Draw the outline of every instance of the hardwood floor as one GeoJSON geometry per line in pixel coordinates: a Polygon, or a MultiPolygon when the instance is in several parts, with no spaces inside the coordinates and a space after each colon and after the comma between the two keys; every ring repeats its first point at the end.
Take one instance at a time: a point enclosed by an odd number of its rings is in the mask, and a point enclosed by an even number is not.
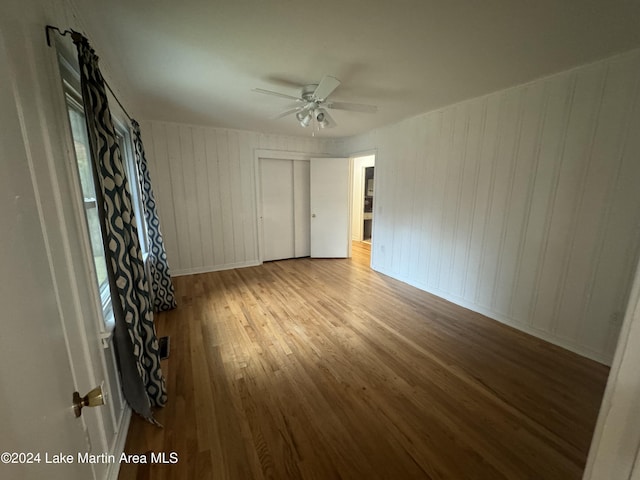
{"type": "Polygon", "coordinates": [[[266,263],[262,266],[175,278],[179,309],[157,316],[158,334],[171,336],[171,356],[163,363],[170,399],[167,406],[156,413],[163,430],[133,417],[125,450],[129,453],[177,452],[179,462],[173,465],[121,465],[120,480],[165,479],[504,479],[569,480],[581,477],[607,376],[607,368],[368,269],[370,245],[355,242],[353,260],[300,259],[266,263]]]}

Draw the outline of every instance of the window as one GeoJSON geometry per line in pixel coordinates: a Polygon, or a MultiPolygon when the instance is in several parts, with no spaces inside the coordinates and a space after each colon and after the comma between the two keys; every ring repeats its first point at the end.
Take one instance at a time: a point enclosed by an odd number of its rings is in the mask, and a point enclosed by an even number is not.
{"type": "MultiPolygon", "coordinates": [[[[86,127],[85,115],[80,88],[80,80],[77,66],[61,52],[59,57],[67,108],[76,160],[78,177],[81,191],[83,210],[86,223],[95,275],[101,302],[105,330],[110,331],[114,323],[106,259],[98,210],[98,198],[94,176],[88,133],[86,127]]],[[[133,155],[132,136],[125,120],[127,114],[119,108],[115,99],[109,99],[116,135],[129,184],[142,254],[146,262],[148,246],[138,171],[133,155]]]]}
{"type": "Polygon", "coordinates": [[[71,128],[78,172],[82,193],[84,210],[91,247],[96,278],[101,299],[103,314],[105,322],[109,323],[112,316],[112,308],[106,261],[98,210],[96,189],[90,154],[89,140],[86,128],[84,110],[79,100],[79,95],[67,84],[66,93],[67,107],[71,128]]]}
{"type": "Polygon", "coordinates": [[[141,183],[137,165],[134,158],[131,135],[130,131],[120,122],[114,118],[114,124],[116,131],[116,138],[119,146],[126,171],[132,202],[142,256],[146,263],[148,248],[147,232],[142,200],[141,183]]]}

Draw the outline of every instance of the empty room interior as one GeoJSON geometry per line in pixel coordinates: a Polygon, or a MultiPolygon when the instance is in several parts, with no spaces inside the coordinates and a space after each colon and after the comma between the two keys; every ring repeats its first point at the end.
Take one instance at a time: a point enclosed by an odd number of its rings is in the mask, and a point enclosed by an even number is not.
{"type": "Polygon", "coordinates": [[[640,166],[640,2],[619,0],[513,2],[220,0],[152,1],[5,0],[0,8],[0,152],[3,334],[0,341],[1,478],[95,480],[189,479],[437,479],[640,480],[640,166]]]}

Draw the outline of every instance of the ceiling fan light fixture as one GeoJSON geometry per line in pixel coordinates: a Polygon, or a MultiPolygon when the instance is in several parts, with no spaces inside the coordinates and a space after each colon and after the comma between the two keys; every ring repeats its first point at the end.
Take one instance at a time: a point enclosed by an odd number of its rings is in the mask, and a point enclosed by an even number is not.
{"type": "Polygon", "coordinates": [[[317,122],[319,127],[324,129],[325,128],[329,126],[329,122],[327,120],[325,112],[321,109],[319,109],[314,112],[314,116],[317,122]]]}
{"type": "Polygon", "coordinates": [[[308,112],[300,121],[300,125],[303,127],[308,127],[312,119],[311,115],[308,112]]]}

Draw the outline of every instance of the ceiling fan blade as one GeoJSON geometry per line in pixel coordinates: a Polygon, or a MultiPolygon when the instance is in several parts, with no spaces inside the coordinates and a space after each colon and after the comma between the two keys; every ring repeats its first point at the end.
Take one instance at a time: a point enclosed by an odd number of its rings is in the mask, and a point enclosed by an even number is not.
{"type": "Polygon", "coordinates": [[[291,103],[284,107],[286,109],[302,109],[304,106],[301,102],[304,100],[298,99],[295,102],[291,103]]]}
{"type": "Polygon", "coordinates": [[[377,113],[377,106],[363,104],[343,102],[326,102],[323,106],[330,109],[335,109],[351,111],[359,112],[364,113],[377,113]]]}
{"type": "Polygon", "coordinates": [[[293,108],[286,110],[279,114],[270,118],[273,120],[276,120],[284,117],[300,110],[302,109],[299,107],[295,107],[297,108],[293,108]]]}
{"type": "Polygon", "coordinates": [[[327,75],[325,75],[315,90],[312,97],[316,100],[324,100],[339,86],[341,82],[337,78],[327,75]]]}
{"type": "Polygon", "coordinates": [[[251,91],[258,93],[270,95],[288,99],[300,101],[301,99],[298,98],[293,96],[272,91],[258,88],[255,88],[251,91]]]}

